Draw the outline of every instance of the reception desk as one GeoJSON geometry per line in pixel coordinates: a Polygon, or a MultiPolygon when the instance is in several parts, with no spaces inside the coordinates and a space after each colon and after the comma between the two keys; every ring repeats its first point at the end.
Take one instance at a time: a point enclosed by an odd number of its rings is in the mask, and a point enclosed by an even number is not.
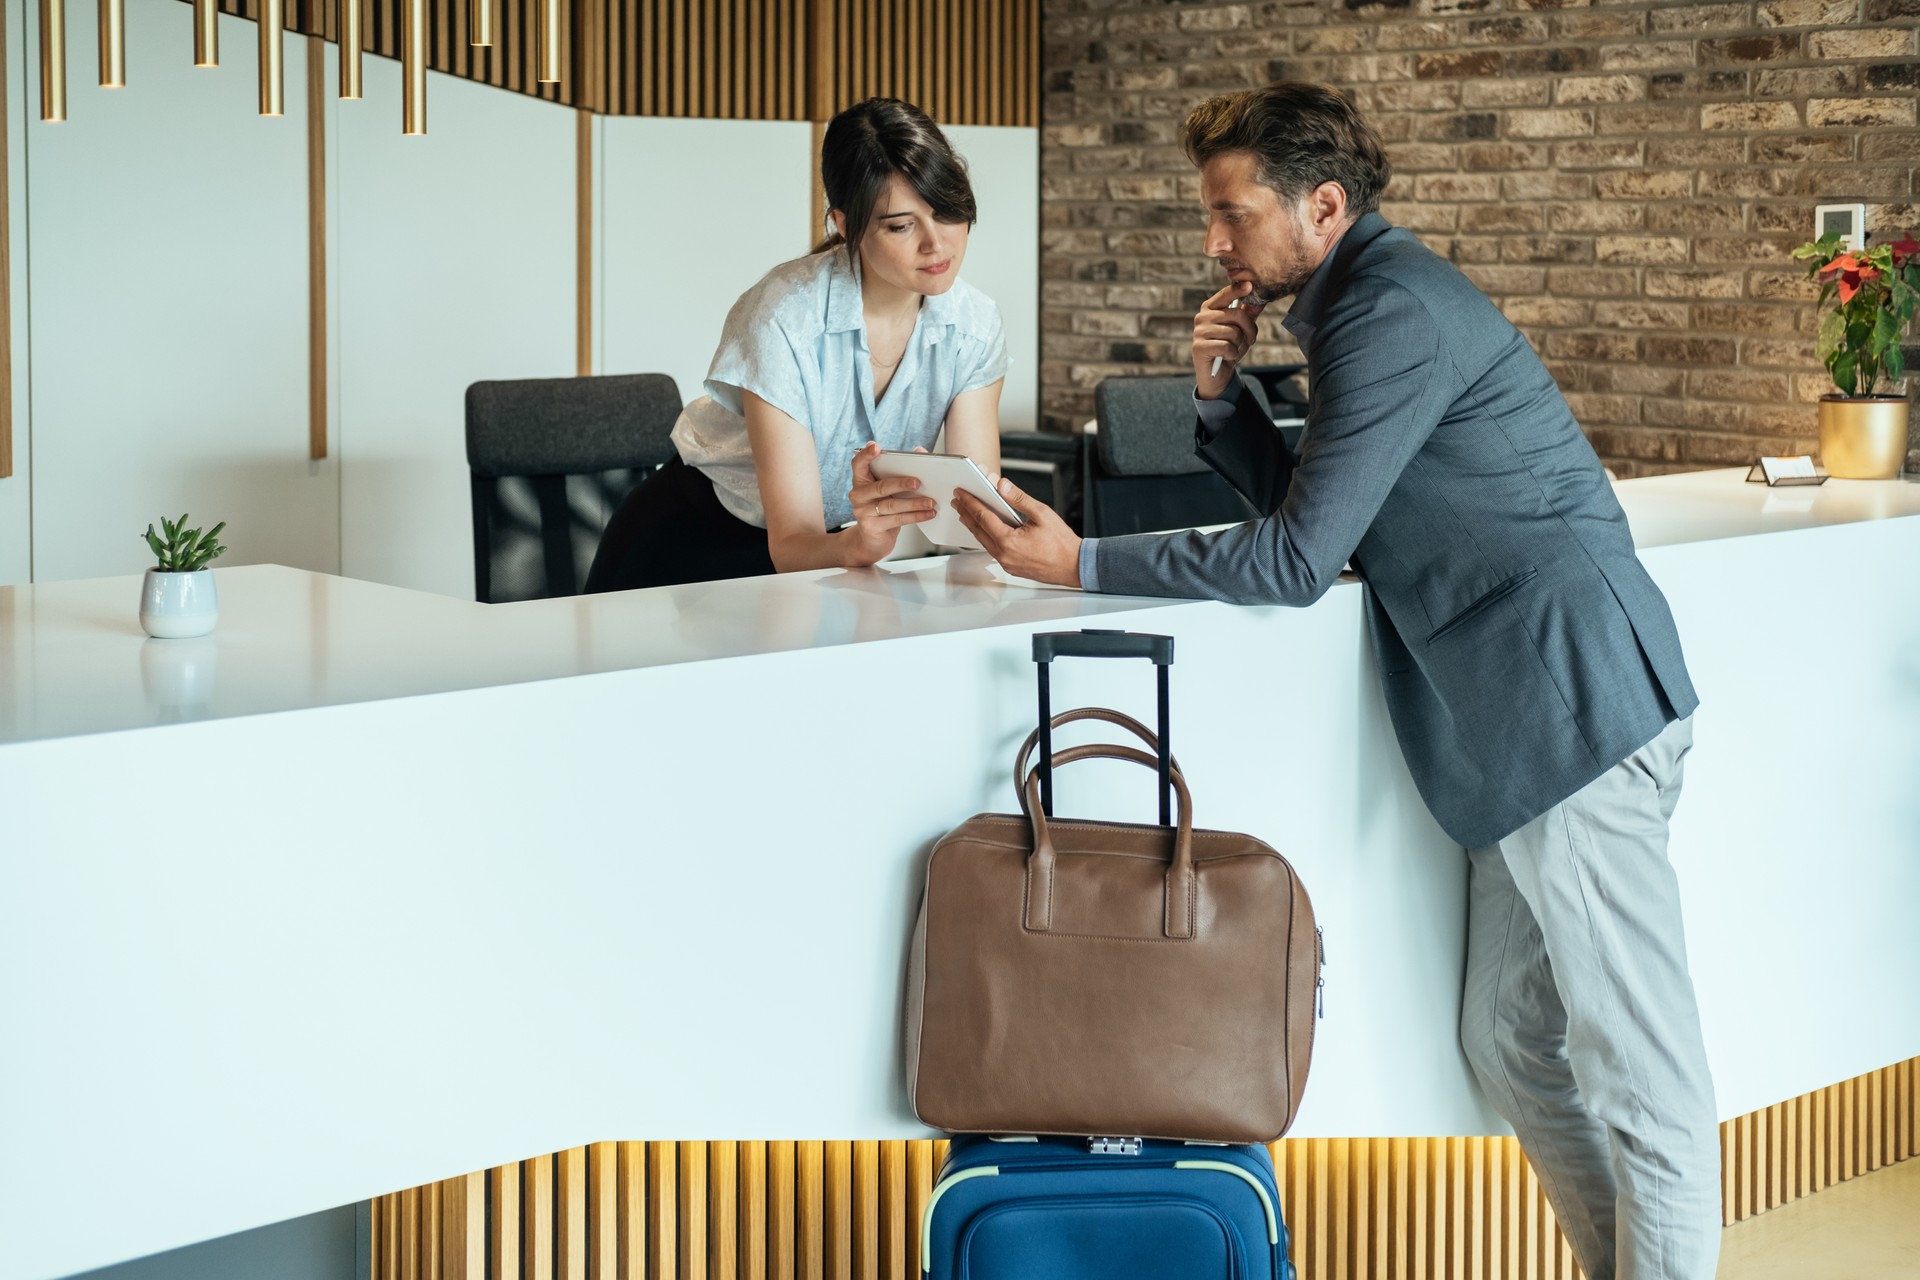
{"type": "MultiPolygon", "coordinates": [[[[146,641],[137,627],[135,578],[0,589],[0,1280],[62,1274],[603,1138],[912,1138],[898,1055],[904,957],[926,851],[969,813],[1012,808],[1011,755],[1034,715],[1030,633],[1092,625],[1174,635],[1173,744],[1192,782],[1199,825],[1257,832],[1295,862],[1326,936],[1325,1013],[1297,1135],[1501,1133],[1457,1049],[1465,861],[1425,812],[1400,758],[1376,683],[1358,584],[1343,582],[1305,611],[1088,595],[1007,584],[978,556],[490,607],[267,565],[220,569],[221,625],[202,641],[146,641]]],[[[1672,840],[1721,1114],[1735,1115],[1920,1053],[1920,936],[1911,919],[1920,877],[1920,485],[1894,481],[1775,491],[1713,471],[1620,484],[1647,565],[1671,601],[1703,703],[1672,840]]],[[[1098,762],[1061,772],[1058,809],[1146,819],[1153,787],[1140,771],[1098,762]]],[[[1143,663],[1066,663],[1054,677],[1057,707],[1097,701],[1150,717],[1153,687],[1143,663]]]]}

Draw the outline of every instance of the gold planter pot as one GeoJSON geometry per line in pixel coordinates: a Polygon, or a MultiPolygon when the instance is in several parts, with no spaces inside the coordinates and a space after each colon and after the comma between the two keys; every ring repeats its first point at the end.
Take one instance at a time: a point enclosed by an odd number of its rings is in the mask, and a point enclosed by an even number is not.
{"type": "Polygon", "coordinates": [[[1909,399],[1900,396],[1852,397],[1829,396],[1819,400],[1818,423],[1822,464],[1832,477],[1844,479],[1895,479],[1903,469],[1908,447],[1909,399]]]}

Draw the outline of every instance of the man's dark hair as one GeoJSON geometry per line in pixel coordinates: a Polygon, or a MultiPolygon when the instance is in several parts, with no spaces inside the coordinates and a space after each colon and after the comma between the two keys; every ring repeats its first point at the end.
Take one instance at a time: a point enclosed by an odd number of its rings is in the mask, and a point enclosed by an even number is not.
{"type": "Polygon", "coordinates": [[[1281,81],[1258,89],[1217,96],[1194,108],[1184,123],[1184,148],[1197,168],[1221,154],[1246,151],[1256,158],[1258,180],[1278,193],[1288,204],[1296,204],[1321,183],[1334,182],[1344,189],[1351,218],[1375,211],[1392,172],[1380,138],[1343,92],[1325,85],[1281,81]]]}
{"type": "MultiPolygon", "coordinates": [[[[849,259],[854,257],[891,175],[898,174],[908,181],[940,222],[975,224],[977,209],[966,166],[942,132],[921,108],[898,99],[875,97],[844,109],[828,124],[822,144],[821,169],[828,207],[844,213],[849,259]]],[[[815,248],[815,253],[843,242],[833,234],[815,248]]]]}

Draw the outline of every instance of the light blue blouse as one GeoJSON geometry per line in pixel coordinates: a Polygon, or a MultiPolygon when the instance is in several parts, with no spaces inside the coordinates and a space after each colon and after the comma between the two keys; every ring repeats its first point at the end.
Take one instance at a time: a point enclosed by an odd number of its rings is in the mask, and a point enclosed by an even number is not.
{"type": "Polygon", "coordinates": [[[776,266],[731,308],[701,396],[684,408],[671,435],[682,460],[709,475],[725,508],[744,521],[764,528],[766,521],[739,393],[747,389],[811,431],[819,464],[825,526],[829,531],[850,521],[850,458],[869,440],[893,451],[934,446],[953,398],[1003,379],[1009,363],[999,312],[992,300],[960,279],[945,293],[925,298],[901,362],[876,406],[858,273],[838,247],[776,266]]]}

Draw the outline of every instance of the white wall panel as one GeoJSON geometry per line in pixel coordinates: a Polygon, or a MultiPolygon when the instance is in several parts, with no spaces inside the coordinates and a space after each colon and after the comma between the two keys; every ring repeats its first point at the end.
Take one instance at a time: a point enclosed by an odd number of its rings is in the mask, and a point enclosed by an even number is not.
{"type": "Polygon", "coordinates": [[[308,461],[305,56],[302,38],[285,38],[285,117],[260,118],[256,98],[256,27],[222,17],[220,69],[195,71],[190,62],[191,9],[172,0],[135,0],[127,6],[128,88],[109,92],[95,87],[96,25],[89,10],[69,6],[69,122],[48,126],[38,121],[37,14],[11,50],[31,116],[26,128],[27,200],[31,237],[30,285],[34,576],[41,581],[137,571],[151,559],[137,536],[151,520],[189,510],[197,521],[227,520],[228,564],[270,561],[329,571],[337,568],[338,469],[308,461]]]}
{"type": "Polygon", "coordinates": [[[604,176],[604,372],[668,372],[686,401],[699,396],[726,315],[737,298],[774,265],[809,252],[818,236],[809,239],[812,130],[808,123],[639,118],[605,119],[601,157],[604,176]]]}
{"type": "Polygon", "coordinates": [[[995,300],[1002,316],[1012,362],[1003,391],[999,416],[1004,430],[1033,430],[1038,422],[1039,328],[1037,314],[1039,290],[1039,197],[1038,130],[1026,128],[971,126],[944,126],[950,141],[968,162],[980,218],[971,235],[962,277],[995,300]]]}
{"type": "MultiPolygon", "coordinates": [[[[604,121],[602,205],[604,368],[610,372],[663,371],[674,376],[685,399],[699,394],[725,315],[735,300],[773,265],[806,252],[818,238],[810,227],[813,130],[805,123],[615,118],[604,121]],[[718,169],[728,175],[721,183],[701,177],[718,169]]],[[[1014,362],[1003,397],[1002,422],[1008,428],[1031,428],[1037,421],[1038,329],[1038,137],[1037,130],[955,126],[946,130],[955,146],[968,159],[980,212],[962,275],[1000,305],[1014,362]]]]}
{"type": "Polygon", "coordinates": [[[25,76],[21,72],[27,61],[23,0],[7,0],[5,7],[7,66],[4,82],[7,101],[8,208],[4,210],[10,237],[10,294],[12,402],[12,477],[0,479],[0,585],[29,581],[31,574],[30,432],[28,380],[29,334],[27,300],[26,134],[29,105],[25,76]]]}
{"type": "Polygon", "coordinates": [[[400,73],[397,63],[365,59],[365,99],[339,109],[337,262],[338,274],[342,574],[470,599],[474,582],[468,473],[464,449],[464,393],[474,380],[571,375],[575,370],[575,113],[569,109],[440,74],[429,74],[428,135],[408,138],[400,130],[400,73]]]}

